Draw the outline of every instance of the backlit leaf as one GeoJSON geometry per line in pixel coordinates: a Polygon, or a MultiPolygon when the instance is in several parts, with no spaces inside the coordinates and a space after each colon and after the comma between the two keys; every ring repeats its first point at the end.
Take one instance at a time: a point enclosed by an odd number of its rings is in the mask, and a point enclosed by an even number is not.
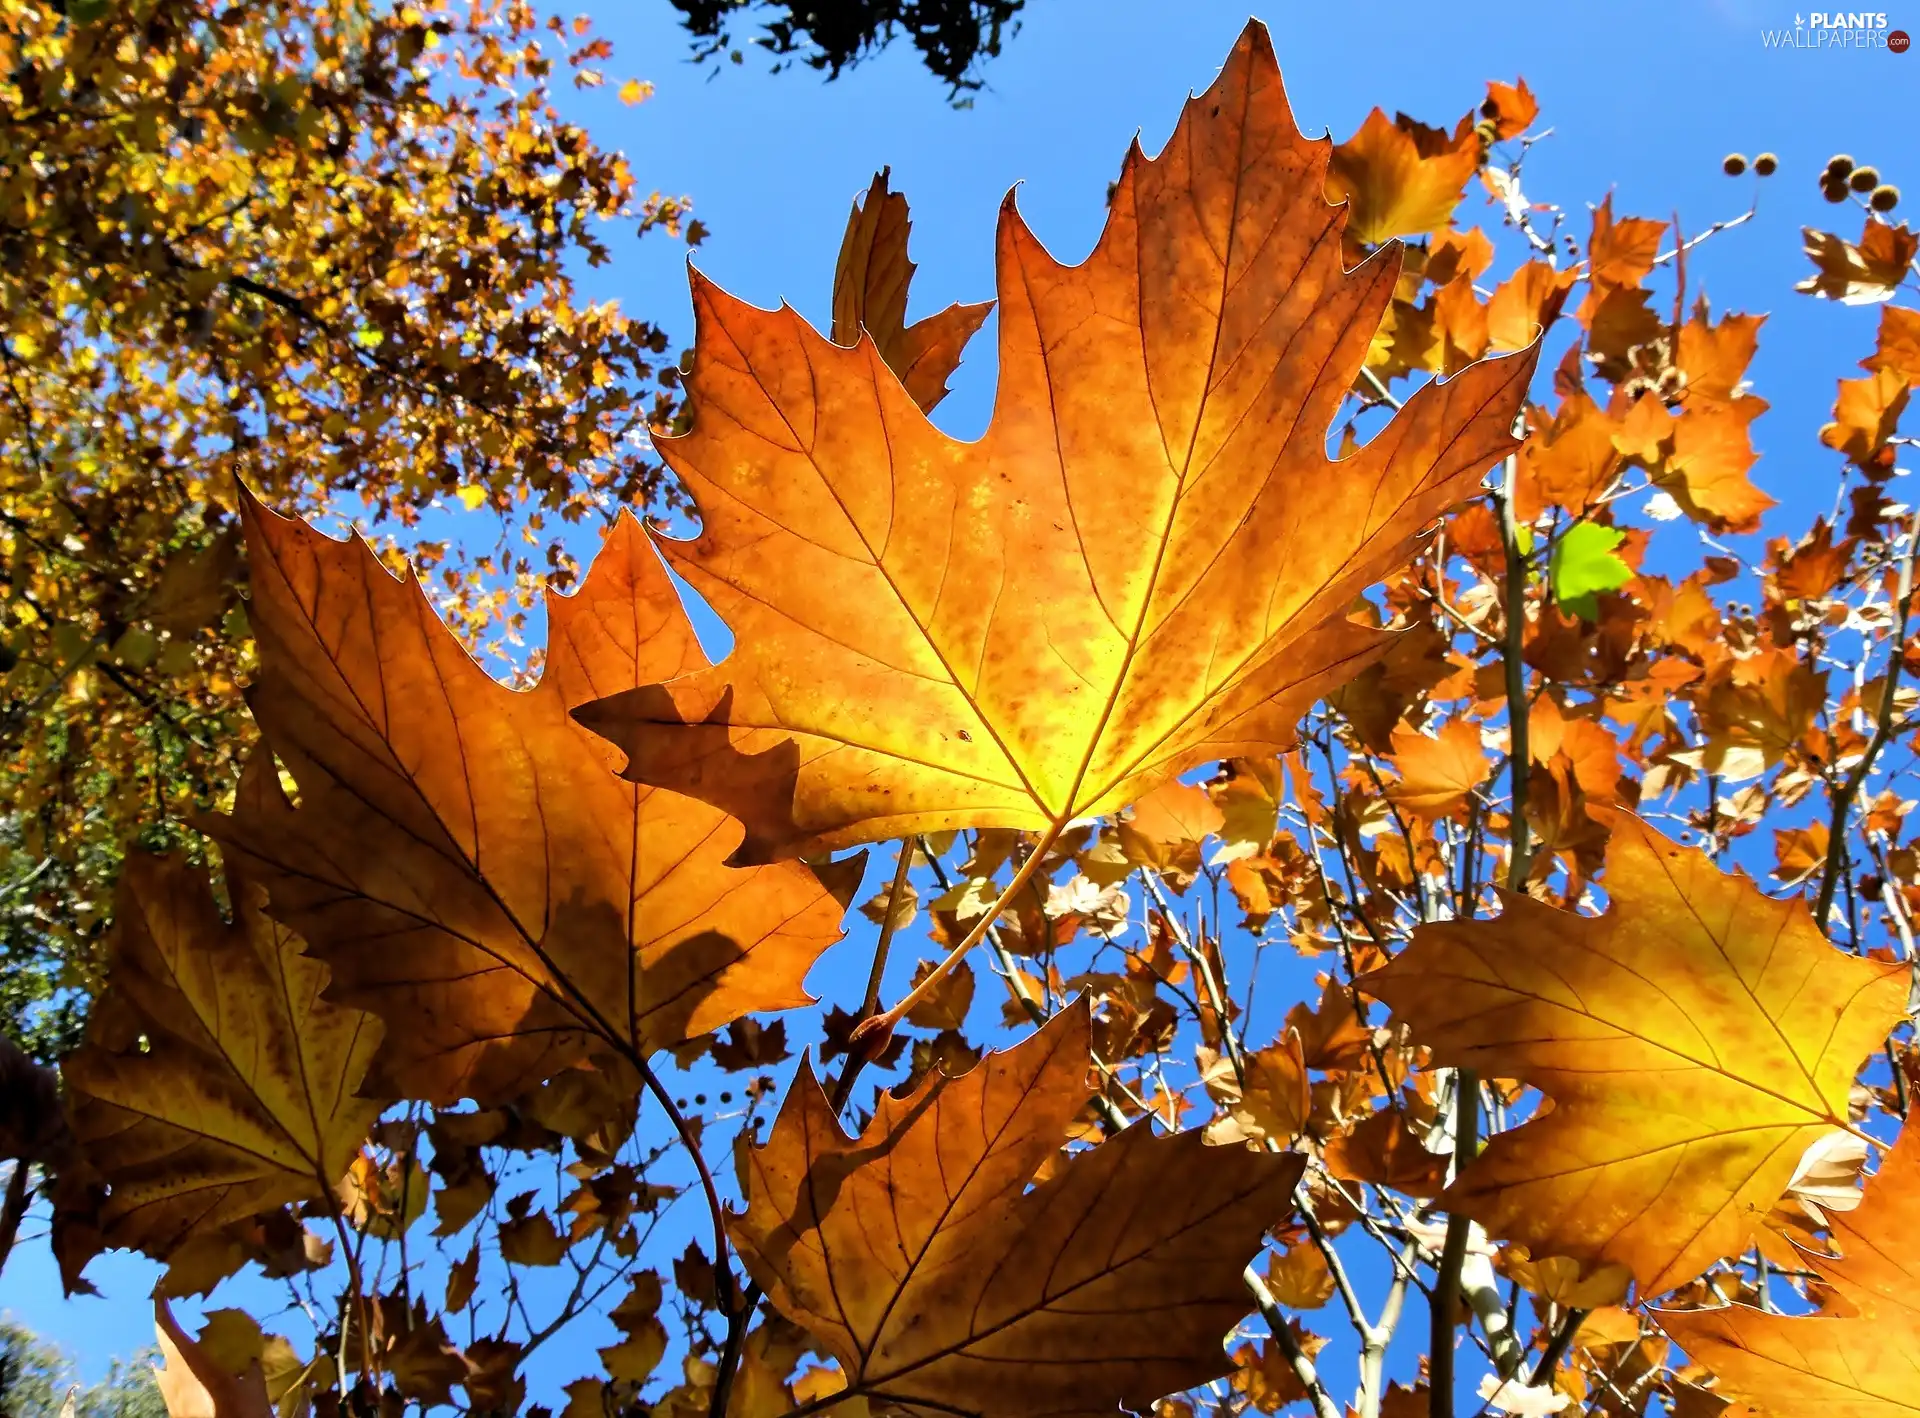
{"type": "Polygon", "coordinates": [[[1758,1221],[1785,1190],[1806,1147],[1830,1129],[1849,1127],[1849,1094],[1856,1068],[1905,1014],[1907,968],[1843,955],[1822,939],[1801,901],[1770,901],[1741,875],[1724,875],[1700,852],[1671,844],[1632,815],[1602,809],[1613,832],[1607,858],[1608,911],[1600,917],[1576,916],[1506,892],[1498,919],[1423,924],[1406,952],[1362,980],[1365,991],[1386,1001],[1439,1062],[1534,1084],[1556,1103],[1551,1112],[1495,1136],[1440,1201],[1539,1254],[1627,1266],[1649,1292],[1671,1288],[1748,1245],[1758,1221]]]}
{"type": "Polygon", "coordinates": [[[1855,1308],[1855,1315],[1785,1316],[1742,1305],[1707,1310],[1657,1312],[1661,1326],[1688,1354],[1715,1374],[1720,1392],[1786,1418],[1903,1418],[1920,1408],[1920,1248],[1920,1129],[1907,1127],[1868,1185],[1859,1209],[1833,1216],[1834,1256],[1803,1252],[1804,1261],[1855,1308]]]}
{"type": "Polygon", "coordinates": [[[931,1073],[906,1099],[886,1096],[862,1137],[846,1137],[809,1068],[794,1082],[766,1144],[748,1152],[747,1212],[729,1220],[744,1261],[777,1309],[807,1328],[844,1369],[852,1392],[916,1413],[1034,1415],[1144,1407],[1160,1395],[1223,1375],[1229,1368],[1221,1338],[1250,1305],[1240,1277],[1262,1231],[1285,1215],[1301,1160],[1238,1147],[1207,1147],[1195,1131],[1164,1138],[1138,1125],[1055,1167],[1047,1180],[1027,1189],[1089,1097],[1090,1017],[1084,998],[1017,1047],[990,1056],[957,1079],[931,1073]]]}
{"type": "Polygon", "coordinates": [[[1568,528],[1554,543],[1549,560],[1549,576],[1555,600],[1567,610],[1589,621],[1598,619],[1597,594],[1617,590],[1633,576],[1633,570],[1615,551],[1626,540],[1624,531],[1594,522],[1580,522],[1568,528]]]}
{"type": "Polygon", "coordinates": [[[373,1016],[320,998],[328,975],[290,930],[266,918],[260,888],[239,869],[227,876],[234,919],[223,919],[204,871],[178,858],[134,854],[123,870],[108,988],[96,1007],[85,1045],[64,1062],[74,1132],[95,1172],[111,1187],[95,1218],[104,1242],[165,1258],[188,1239],[288,1202],[326,1199],[353,1163],[383,1103],[357,1096],[382,1035],[373,1016]]]}
{"type": "Polygon", "coordinates": [[[739,860],[763,861],[886,837],[966,825],[1043,828],[1117,808],[1197,762],[1290,744],[1301,709],[1379,655],[1391,638],[1347,620],[1350,603],[1504,452],[1532,356],[1485,362],[1416,392],[1395,419],[1349,459],[1329,461],[1324,435],[1394,291],[1397,249],[1345,272],[1339,237],[1347,216],[1321,195],[1328,150],[1296,129],[1264,29],[1252,25],[1157,160],[1130,153],[1096,252],[1078,268],[1056,263],[1006,204],[999,229],[1000,394],[984,438],[964,443],[934,429],[870,344],[847,350],[822,339],[791,311],[761,312],[697,277],[693,431],[659,446],[692,490],[705,528],[698,541],[661,540],[664,553],[735,631],[737,649],[723,666],[586,706],[579,716],[628,751],[630,776],[721,804],[748,825],[739,860]]]}
{"type": "Polygon", "coordinates": [[[704,664],[677,597],[632,519],[617,523],[578,596],[549,598],[550,647],[540,684],[522,693],[492,680],[449,633],[417,585],[393,578],[362,543],[341,543],[250,503],[246,512],[261,673],[251,701],[269,744],[299,787],[298,803],[286,799],[261,758],[217,835],[269,885],[276,914],[298,926],[333,973],[332,996],[391,1016],[382,1072],[413,1097],[507,1099],[593,1052],[632,1056],[695,1037],[748,1013],[808,1003],[800,981],[815,957],[836,938],[844,900],[799,864],[741,871],[721,864],[738,831],[714,808],[619,781],[604,742],[570,722],[567,709],[587,698],[704,664]]]}

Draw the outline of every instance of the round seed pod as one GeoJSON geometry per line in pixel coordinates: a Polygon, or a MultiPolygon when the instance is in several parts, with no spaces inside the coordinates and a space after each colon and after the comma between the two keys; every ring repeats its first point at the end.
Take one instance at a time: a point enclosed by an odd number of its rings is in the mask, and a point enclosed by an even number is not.
{"type": "Polygon", "coordinates": [[[1880,184],[1880,177],[1876,169],[1871,166],[1861,166],[1853,170],[1849,178],[1849,185],[1856,193],[1867,193],[1880,184]]]}
{"type": "Polygon", "coordinates": [[[1738,153],[1732,153],[1725,157],[1722,164],[1723,172],[1730,176],[1738,176],[1745,172],[1747,165],[1746,157],[1738,153]]]}
{"type": "Polygon", "coordinates": [[[1756,157],[1753,162],[1753,169],[1757,176],[1764,177],[1771,176],[1777,169],[1778,160],[1776,155],[1770,152],[1764,152],[1756,157]]]}
{"type": "Polygon", "coordinates": [[[1898,204],[1901,194],[1896,186],[1889,184],[1882,184],[1874,189],[1869,198],[1869,204],[1874,211],[1882,213],[1891,212],[1898,204]]]}

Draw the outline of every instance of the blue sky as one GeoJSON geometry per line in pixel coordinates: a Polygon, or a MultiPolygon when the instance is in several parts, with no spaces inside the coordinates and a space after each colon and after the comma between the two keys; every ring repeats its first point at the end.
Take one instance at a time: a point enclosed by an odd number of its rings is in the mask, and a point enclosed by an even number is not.
{"type": "MultiPolygon", "coordinates": [[[[1903,109],[1920,81],[1920,54],[1768,50],[1760,31],[1793,24],[1794,13],[1776,0],[1673,1],[1498,9],[1388,3],[1264,8],[1297,117],[1306,131],[1348,136],[1374,104],[1447,125],[1479,101],[1485,79],[1527,77],[1555,134],[1529,157],[1528,194],[1569,208],[1573,232],[1586,235],[1585,205],[1614,192],[1616,213],[1680,219],[1692,231],[1746,209],[1755,181],[1720,174],[1726,152],[1778,152],[1782,170],[1761,186],[1757,220],[1711,241],[1690,264],[1690,286],[1704,285],[1716,308],[1769,312],[1752,378],[1773,409],[1757,424],[1758,482],[1782,503],[1767,530],[1797,535],[1829,501],[1839,460],[1816,443],[1835,385],[1873,345],[1874,314],[1797,296],[1791,285],[1807,272],[1798,228],[1835,223],[1857,235],[1859,216],[1822,202],[1814,179],[1830,153],[1845,151],[1907,187],[1920,210],[1920,149],[1903,109]]],[[[607,88],[564,100],[604,146],[625,148],[643,187],[689,196],[712,234],[697,257],[705,273],[760,305],[785,299],[822,324],[847,206],[884,164],[914,207],[917,312],[992,296],[992,228],[1000,197],[1017,183],[1025,218],[1061,258],[1078,259],[1091,247],[1104,214],[1103,193],[1136,131],[1150,152],[1166,138],[1186,92],[1206,86],[1247,17],[1246,0],[1036,0],[970,109],[957,110],[904,47],[826,84],[808,70],[769,76],[762,55],[712,74],[686,64],[687,42],[665,0],[630,0],[593,16],[616,44],[607,88]],[[629,110],[613,94],[632,75],[655,82],[655,98],[629,110]]],[[[90,1374],[152,1339],[144,1297],[154,1270],[140,1261],[104,1257],[91,1273],[108,1298],[62,1302],[43,1245],[27,1242],[0,1278],[0,1306],[76,1352],[90,1374]]],[[[612,265],[582,276],[587,291],[666,326],[677,348],[692,341],[683,252],[663,239],[616,240],[612,265]]],[[[992,402],[992,337],[982,334],[937,420],[956,434],[977,434],[992,402]]],[[[1920,31],[1920,0],[1909,13],[1890,12],[1891,25],[1920,31]]],[[[1462,216],[1478,220],[1476,190],[1462,216]]]]}

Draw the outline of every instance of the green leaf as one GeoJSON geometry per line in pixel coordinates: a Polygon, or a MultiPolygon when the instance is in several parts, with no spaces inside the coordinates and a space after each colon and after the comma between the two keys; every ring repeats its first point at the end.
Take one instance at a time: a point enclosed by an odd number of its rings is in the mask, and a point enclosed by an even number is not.
{"type": "Polygon", "coordinates": [[[1633,571],[1614,551],[1625,539],[1624,531],[1594,523],[1578,523],[1567,530],[1554,544],[1550,556],[1549,571],[1551,590],[1558,605],[1588,621],[1597,620],[1597,593],[1617,590],[1631,578],[1633,571]]]}

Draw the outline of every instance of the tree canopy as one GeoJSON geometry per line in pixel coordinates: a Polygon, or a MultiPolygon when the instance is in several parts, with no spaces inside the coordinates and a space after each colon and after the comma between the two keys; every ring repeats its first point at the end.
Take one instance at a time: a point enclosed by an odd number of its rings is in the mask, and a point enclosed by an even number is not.
{"type": "Polygon", "coordinates": [[[1915,1412],[1915,913],[1920,910],[1914,600],[1920,517],[1902,497],[1903,417],[1920,374],[1913,237],[1877,168],[1840,154],[1812,179],[1845,220],[1804,234],[1805,296],[1857,338],[1824,427],[1804,431],[1832,491],[1804,521],[1755,478],[1759,317],[1710,305],[1699,272],[1746,229],[1776,156],[1724,157],[1731,212],[1704,228],[1549,199],[1526,164],[1545,127],[1526,81],[1491,80],[1444,126],[1376,108],[1344,142],[1305,137],[1265,27],[1251,21],[1159,153],[1127,152],[1090,257],[1057,261],[1008,198],[994,234],[998,397],[983,435],[957,439],[936,418],[987,302],[916,310],[909,207],[884,170],[850,210],[823,330],[690,272],[697,327],[682,379],[648,363],[659,338],[571,298],[564,259],[598,256],[588,217],[679,218],[545,108],[543,32],[565,41],[578,83],[606,56],[583,32],[482,6],[462,20],[406,6],[358,31],[331,8],[286,31],[190,29],[197,67],[142,58],[120,10],[42,19],[33,51],[195,89],[240,54],[217,120],[311,223],[296,232],[132,161],[139,134],[97,147],[104,216],[49,247],[102,252],[46,288],[84,292],[137,265],[116,297],[7,340],[28,389],[8,607],[24,651],[6,683],[36,717],[14,781],[59,752],[91,785],[8,809],[42,825],[35,892],[67,893],[91,1008],[56,1069],[0,1039],[0,1261],[45,1237],[71,1290],[108,1249],[151,1258],[160,1398],[171,1418],[400,1418],[411,1409],[571,1418],[1058,1418],[1062,1415],[1594,1418],[1898,1418],[1915,1412]],[[560,521],[608,513],[591,567],[549,577],[541,651],[509,656],[535,554],[437,538],[457,501],[538,547],[560,521]],[[298,53],[291,138],[242,81],[298,53]],[[155,497],[174,539],[112,580],[114,550],[155,497]],[[194,402],[252,354],[262,412],[194,402]],[[141,326],[195,290],[213,313],[199,342],[141,326]],[[373,117],[337,130],[332,76],[351,67],[373,117]],[[76,663],[61,657],[51,606],[83,618],[76,663]],[[180,584],[205,595],[204,620],[165,619],[180,584]],[[159,425],[180,430],[135,477],[129,462],[159,425]],[[695,630],[711,613],[734,637],[716,659],[695,630]],[[334,535],[355,499],[378,541],[334,535]],[[340,130],[370,156],[315,157],[340,130]],[[113,877],[112,909],[71,894],[113,877]]]}
{"type": "Polygon", "coordinates": [[[224,805],[253,734],[240,692],[253,664],[236,516],[241,485],[298,512],[358,517],[432,579],[436,601],[470,643],[510,642],[542,577],[573,577],[558,535],[567,524],[661,503],[667,492],[646,433],[672,420],[677,394],[664,331],[575,293],[581,268],[606,263],[630,232],[698,239],[683,200],[644,192],[627,163],[556,113],[552,85],[601,85],[610,51],[582,22],[542,21],[524,0],[388,5],[352,0],[278,0],[256,5],[166,0],[65,6],[9,0],[0,45],[0,375],[0,524],[6,581],[0,816],[9,1024],[52,1049],[72,1034],[49,994],[93,980],[122,842],[175,843],[187,817],[224,805]],[[473,523],[434,514],[452,506],[491,513],[492,533],[473,523]]]}

